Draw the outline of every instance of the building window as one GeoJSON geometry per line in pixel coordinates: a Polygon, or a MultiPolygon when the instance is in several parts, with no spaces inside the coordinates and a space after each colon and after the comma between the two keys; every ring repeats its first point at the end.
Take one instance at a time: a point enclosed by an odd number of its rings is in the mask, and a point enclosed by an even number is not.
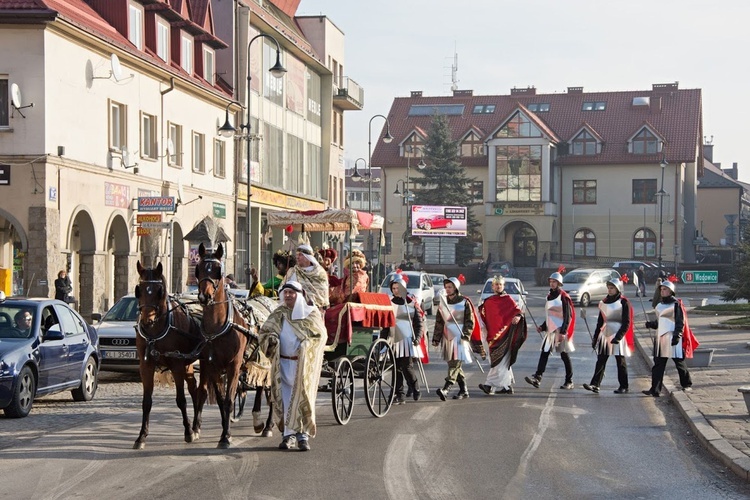
{"type": "Polygon", "coordinates": [[[307,166],[306,187],[306,194],[307,194],[313,197],[321,197],[320,181],[321,169],[321,148],[313,144],[309,143],[307,145],[307,166]]]}
{"type": "Polygon", "coordinates": [[[432,116],[436,115],[459,116],[463,114],[465,106],[462,104],[458,105],[454,104],[437,104],[431,105],[412,105],[409,110],[408,116],[432,116]]]}
{"type": "Polygon", "coordinates": [[[582,130],[572,141],[572,155],[593,155],[597,154],[597,139],[586,130],[582,130]]]}
{"type": "Polygon", "coordinates": [[[193,41],[192,37],[182,34],[181,41],[181,67],[191,76],[193,72],[193,41]]]}
{"type": "Polygon", "coordinates": [[[402,157],[421,158],[423,155],[424,141],[418,134],[414,133],[406,139],[402,146],[402,157]]]}
{"type": "Polygon", "coordinates": [[[214,51],[204,46],[203,51],[203,77],[206,81],[212,85],[215,83],[214,74],[215,76],[214,59],[214,51]]]}
{"type": "Polygon", "coordinates": [[[594,232],[587,228],[583,228],[576,232],[574,238],[574,255],[580,257],[596,257],[596,238],[594,232]]]}
{"type": "Polygon", "coordinates": [[[0,127],[9,127],[10,102],[9,93],[9,83],[7,77],[0,77],[0,127]]]}
{"type": "Polygon", "coordinates": [[[523,114],[517,111],[511,119],[507,121],[503,127],[499,130],[495,136],[497,138],[510,138],[533,137],[542,137],[542,132],[523,114]]]}
{"type": "Polygon", "coordinates": [[[582,111],[602,111],[606,110],[606,102],[600,101],[593,101],[589,102],[584,102],[582,106],[582,111]]]}
{"type": "Polygon", "coordinates": [[[193,132],[192,137],[192,168],[194,172],[205,173],[205,138],[204,134],[193,132]]]}
{"type": "Polygon", "coordinates": [[[656,179],[632,179],[632,204],[652,204],[656,203],[657,181],[656,179]]]}
{"type": "Polygon", "coordinates": [[[143,47],[143,12],[142,7],[133,3],[129,3],[128,32],[128,39],[141,51],[143,47]]]}
{"type": "MultiPolygon", "coordinates": [[[[276,47],[268,41],[264,41],[263,48],[263,70],[262,74],[263,82],[263,96],[275,104],[283,107],[283,91],[285,78],[275,78],[269,71],[276,61],[276,47]]],[[[281,58],[282,65],[284,63],[282,51],[281,58]]]]}
{"type": "Polygon", "coordinates": [[[640,132],[633,137],[632,142],[632,153],[637,154],[654,154],[658,153],[659,147],[659,141],[655,135],[650,132],[647,128],[643,128],[640,132]]]}
{"type": "Polygon", "coordinates": [[[156,48],[157,52],[157,56],[164,61],[169,62],[169,24],[161,19],[157,19],[157,44],[156,48]]]}
{"type": "Polygon", "coordinates": [[[496,105],[475,105],[473,109],[473,114],[491,114],[495,112],[496,105]]]}
{"type": "Polygon", "coordinates": [[[461,144],[461,157],[480,157],[484,155],[484,147],[482,139],[476,133],[472,132],[473,133],[468,134],[461,144]]]}
{"type": "Polygon", "coordinates": [[[127,145],[127,131],[126,126],[127,122],[126,118],[127,112],[127,107],[123,104],[110,100],[109,103],[109,148],[118,151],[122,151],[127,145]]]}
{"type": "Polygon", "coordinates": [[[168,159],[168,163],[174,166],[181,167],[183,164],[183,141],[182,126],[174,123],[169,123],[168,127],[169,131],[168,159]]]}
{"type": "Polygon", "coordinates": [[[639,228],[636,232],[633,239],[633,258],[639,258],[656,257],[656,236],[654,232],[647,228],[639,228]]]}
{"type": "Polygon", "coordinates": [[[550,104],[548,103],[531,103],[526,106],[530,111],[535,112],[549,112],[550,108],[550,104]]]}
{"type": "Polygon", "coordinates": [[[293,193],[302,193],[304,184],[303,171],[303,154],[304,140],[288,133],[286,138],[287,144],[286,152],[287,160],[285,163],[284,182],[285,189],[289,190],[293,193]]]}
{"type": "Polygon", "coordinates": [[[218,139],[214,139],[214,163],[213,172],[215,177],[225,178],[226,174],[226,143],[223,141],[218,139]]]}
{"type": "Polygon", "coordinates": [[[496,201],[541,201],[542,153],[542,146],[499,146],[497,150],[496,201]]]}
{"type": "MultiPolygon", "coordinates": [[[[283,188],[284,155],[284,132],[279,128],[273,126],[265,121],[262,144],[263,148],[262,177],[260,181],[265,185],[279,188],[283,188]]],[[[254,182],[258,182],[254,178],[254,182]]]]}
{"type": "Polygon", "coordinates": [[[573,180],[573,204],[597,204],[597,180],[573,180]]]}
{"type": "Polygon", "coordinates": [[[156,117],[153,115],[141,113],[141,158],[154,159],[158,158],[157,145],[157,124],[156,117]]]}
{"type": "Polygon", "coordinates": [[[484,201],[484,192],[483,181],[472,181],[470,185],[471,192],[472,204],[482,204],[484,201]]]}

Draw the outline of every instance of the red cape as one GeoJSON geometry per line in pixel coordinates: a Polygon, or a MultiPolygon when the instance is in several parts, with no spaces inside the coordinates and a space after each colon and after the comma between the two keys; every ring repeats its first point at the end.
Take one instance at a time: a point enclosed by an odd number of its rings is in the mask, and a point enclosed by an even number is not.
{"type": "Polygon", "coordinates": [[[497,333],[502,331],[504,336],[508,331],[514,316],[523,313],[510,295],[493,295],[484,301],[478,308],[480,316],[487,327],[488,335],[487,341],[490,348],[502,339],[502,335],[494,338],[497,333]]]}
{"type": "Polygon", "coordinates": [[[621,295],[621,300],[625,300],[628,304],[629,316],[629,328],[626,332],[624,337],[631,351],[635,349],[634,338],[633,307],[631,302],[625,297],[621,295]]]}
{"type": "Polygon", "coordinates": [[[567,303],[571,311],[571,317],[570,321],[566,335],[568,339],[572,339],[574,333],[576,316],[575,307],[570,297],[563,289],[559,289],[562,300],[567,303]]]}
{"type": "Polygon", "coordinates": [[[682,311],[684,321],[683,336],[683,350],[686,358],[692,358],[696,348],[700,345],[691,328],[689,327],[687,315],[682,300],[677,299],[682,311]]]}

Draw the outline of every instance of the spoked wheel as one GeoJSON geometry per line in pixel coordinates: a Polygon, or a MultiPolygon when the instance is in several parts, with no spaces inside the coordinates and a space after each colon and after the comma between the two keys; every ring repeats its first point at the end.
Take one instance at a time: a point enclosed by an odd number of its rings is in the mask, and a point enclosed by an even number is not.
{"type": "Polygon", "coordinates": [[[332,403],[334,416],[338,424],[343,425],[347,424],[350,419],[352,412],[355,395],[354,372],[352,365],[349,359],[344,357],[336,361],[336,366],[334,375],[332,379],[332,403]]]}
{"type": "Polygon", "coordinates": [[[368,408],[372,415],[379,418],[386,415],[394,399],[396,377],[395,356],[387,341],[383,339],[378,339],[372,345],[368,354],[364,377],[365,395],[368,408]]]}

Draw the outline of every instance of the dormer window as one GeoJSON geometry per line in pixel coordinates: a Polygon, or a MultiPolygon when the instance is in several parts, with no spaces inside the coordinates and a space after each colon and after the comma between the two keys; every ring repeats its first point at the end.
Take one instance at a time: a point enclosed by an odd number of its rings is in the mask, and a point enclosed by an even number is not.
{"type": "Polygon", "coordinates": [[[588,131],[584,129],[571,141],[572,149],[571,154],[576,155],[594,155],[598,153],[597,142],[596,138],[588,131]]]}
{"type": "Polygon", "coordinates": [[[496,138],[509,138],[532,137],[543,137],[540,129],[529,120],[528,117],[520,112],[516,112],[495,135],[496,138]]]}
{"type": "Polygon", "coordinates": [[[639,133],[634,136],[631,142],[631,152],[635,154],[655,154],[659,152],[659,140],[649,129],[644,127],[639,133]]]}
{"type": "Polygon", "coordinates": [[[550,103],[531,103],[526,106],[530,111],[535,112],[549,112],[550,108],[550,103]]]}
{"type": "Polygon", "coordinates": [[[473,114],[491,114],[495,112],[495,110],[496,106],[494,105],[487,104],[485,105],[475,105],[473,108],[473,114]]]}
{"type": "Polygon", "coordinates": [[[143,48],[143,10],[142,6],[131,2],[129,3],[128,24],[128,38],[130,42],[134,44],[137,49],[142,50],[143,48]]]}
{"type": "Polygon", "coordinates": [[[401,145],[402,157],[421,158],[423,155],[424,142],[422,138],[416,133],[412,133],[401,145]]]}
{"type": "Polygon", "coordinates": [[[181,66],[188,74],[192,75],[193,71],[193,59],[194,55],[193,50],[193,38],[183,33],[181,37],[181,66]]]}
{"type": "Polygon", "coordinates": [[[470,132],[461,143],[461,150],[460,155],[463,157],[479,157],[484,156],[484,151],[483,142],[480,136],[474,132],[470,132]]]}
{"type": "Polygon", "coordinates": [[[204,46],[203,49],[203,77],[206,81],[212,85],[215,83],[214,77],[215,71],[214,65],[214,60],[215,56],[214,51],[209,48],[204,46]]]}
{"type": "Polygon", "coordinates": [[[169,41],[170,37],[169,32],[169,24],[165,21],[163,19],[157,18],[156,29],[157,41],[156,48],[157,56],[165,62],[169,62],[169,41]]]}
{"type": "Polygon", "coordinates": [[[602,101],[588,101],[583,103],[582,107],[582,111],[602,111],[606,110],[606,102],[602,101]]]}

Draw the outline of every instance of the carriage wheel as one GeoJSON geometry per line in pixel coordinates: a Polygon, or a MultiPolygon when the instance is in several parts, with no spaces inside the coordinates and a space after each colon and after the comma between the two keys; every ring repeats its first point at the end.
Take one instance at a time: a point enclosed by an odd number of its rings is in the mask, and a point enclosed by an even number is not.
{"type": "Polygon", "coordinates": [[[336,365],[335,372],[332,379],[332,403],[334,416],[338,424],[345,425],[351,417],[355,395],[354,374],[352,365],[349,359],[344,357],[337,360],[336,365]]]}
{"type": "Polygon", "coordinates": [[[396,377],[395,356],[386,339],[378,339],[372,345],[368,354],[364,377],[365,395],[368,408],[372,415],[379,418],[386,415],[394,399],[396,377]]]}

